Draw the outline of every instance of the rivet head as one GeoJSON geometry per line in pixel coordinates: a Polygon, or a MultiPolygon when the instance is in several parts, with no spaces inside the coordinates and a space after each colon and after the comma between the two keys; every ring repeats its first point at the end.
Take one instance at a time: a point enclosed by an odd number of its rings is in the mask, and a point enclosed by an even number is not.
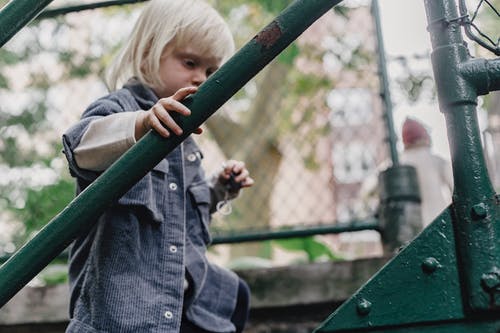
{"type": "Polygon", "coordinates": [[[361,299],[357,304],[357,307],[356,307],[358,315],[364,316],[368,315],[371,310],[372,304],[372,303],[365,299],[361,299]]]}
{"type": "Polygon", "coordinates": [[[500,287],[500,270],[499,270],[495,268],[492,272],[486,273],[482,275],[481,280],[481,284],[483,288],[487,291],[494,290],[500,287]]]}
{"type": "Polygon", "coordinates": [[[424,259],[421,266],[423,271],[428,274],[430,274],[434,272],[440,267],[440,263],[439,262],[436,258],[432,257],[427,257],[429,258],[424,259]]]}
{"type": "Polygon", "coordinates": [[[484,203],[480,203],[475,205],[471,208],[471,217],[474,219],[483,219],[487,217],[487,208],[485,204],[484,203]]]}

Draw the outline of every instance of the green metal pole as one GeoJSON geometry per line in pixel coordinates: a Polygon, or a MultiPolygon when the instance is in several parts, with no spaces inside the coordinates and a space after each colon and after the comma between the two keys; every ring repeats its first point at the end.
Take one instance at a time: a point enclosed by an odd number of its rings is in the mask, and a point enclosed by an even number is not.
{"type": "Polygon", "coordinates": [[[182,136],[164,139],[155,132],[150,132],[128,151],[91,185],[76,198],[29,242],[25,245],[0,268],[0,307],[4,304],[80,234],[90,229],[96,222],[98,217],[111,203],[119,198],[207,119],[245,84],[308,27],[332,7],[342,0],[297,0],[288,7],[239,51],[201,86],[196,94],[187,98],[182,102],[193,111],[190,117],[179,118],[179,123],[184,132],[182,136]]]}
{"type": "Polygon", "coordinates": [[[440,108],[445,115],[447,125],[454,179],[453,208],[459,270],[461,279],[465,307],[467,312],[482,312],[500,308],[500,257],[499,198],[496,196],[489,178],[483,153],[476,111],[478,94],[487,93],[490,88],[498,87],[497,77],[499,72],[495,74],[486,67],[484,71],[470,68],[471,60],[463,40],[460,27],[461,20],[454,1],[434,0],[425,0],[426,10],[433,49],[432,56],[433,70],[438,93],[440,108]],[[470,78],[478,76],[487,77],[492,74],[493,84],[470,78]]]}
{"type": "Polygon", "coordinates": [[[397,136],[394,129],[393,112],[393,106],[390,92],[385,49],[378,0],[372,0],[372,14],[376,31],[378,62],[378,73],[380,84],[380,93],[383,103],[383,114],[387,135],[386,139],[393,165],[379,174],[379,192],[380,196],[379,217],[381,235],[385,253],[392,254],[403,245],[407,243],[422,230],[416,226],[422,225],[421,200],[416,171],[414,167],[400,165],[397,147],[397,136]]]}
{"type": "Polygon", "coordinates": [[[387,64],[381,24],[380,12],[378,4],[378,0],[372,0],[372,17],[373,15],[376,31],[377,44],[378,64],[378,68],[380,83],[380,96],[382,97],[384,110],[383,111],[387,134],[387,140],[389,147],[393,167],[399,165],[399,159],[397,149],[397,137],[394,130],[393,111],[393,106],[389,86],[389,82],[388,73],[386,65],[387,64]]]}
{"type": "Polygon", "coordinates": [[[56,8],[44,10],[37,18],[37,20],[51,18],[61,15],[64,15],[70,13],[107,7],[114,6],[119,6],[123,5],[134,4],[144,2],[150,0],[108,0],[110,1],[92,2],[93,3],[75,5],[56,8]]]}
{"type": "Polygon", "coordinates": [[[0,12],[0,48],[13,36],[41,12],[46,6],[52,2],[52,0],[12,0],[4,6],[0,12]]]}
{"type": "Polygon", "coordinates": [[[337,234],[347,232],[353,232],[367,230],[372,230],[379,231],[379,225],[376,219],[370,219],[372,220],[360,221],[354,221],[350,223],[315,226],[311,226],[304,228],[298,228],[278,230],[258,230],[242,233],[226,234],[222,236],[216,236],[213,238],[212,245],[251,242],[279,239],[298,238],[316,235],[333,234],[337,234]]]}

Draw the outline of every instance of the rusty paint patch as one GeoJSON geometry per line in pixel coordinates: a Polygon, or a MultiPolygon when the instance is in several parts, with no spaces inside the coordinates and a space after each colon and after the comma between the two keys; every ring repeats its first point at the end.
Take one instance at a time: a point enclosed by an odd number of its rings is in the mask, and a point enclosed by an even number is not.
{"type": "Polygon", "coordinates": [[[266,27],[255,36],[255,41],[263,46],[263,48],[267,49],[273,46],[276,41],[281,37],[282,33],[281,29],[276,21],[273,21],[266,27]]]}

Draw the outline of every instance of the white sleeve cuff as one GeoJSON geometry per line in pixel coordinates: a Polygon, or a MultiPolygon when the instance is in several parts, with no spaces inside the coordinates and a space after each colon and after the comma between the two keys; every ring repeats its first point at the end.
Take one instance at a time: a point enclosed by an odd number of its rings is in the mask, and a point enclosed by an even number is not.
{"type": "Polygon", "coordinates": [[[79,144],[74,150],[75,161],[80,168],[95,171],[102,171],[107,168],[125,152],[136,143],[135,136],[135,125],[136,119],[140,112],[145,111],[138,111],[136,112],[122,112],[111,115],[92,121],[83,136],[79,144]]]}

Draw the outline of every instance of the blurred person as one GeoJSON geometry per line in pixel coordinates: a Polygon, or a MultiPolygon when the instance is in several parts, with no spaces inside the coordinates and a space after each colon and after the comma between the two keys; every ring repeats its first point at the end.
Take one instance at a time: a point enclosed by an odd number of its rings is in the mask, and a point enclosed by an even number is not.
{"type": "Polygon", "coordinates": [[[431,139],[428,131],[418,120],[407,118],[404,123],[402,129],[402,139],[404,146],[404,150],[400,155],[400,163],[404,165],[409,165],[416,168],[421,197],[421,207],[423,227],[425,227],[429,224],[452,202],[453,180],[451,163],[443,158],[435,154],[431,150],[431,139]]]}
{"type": "MultiPolygon", "coordinates": [[[[125,194],[104,212],[90,232],[75,239],[70,252],[69,276],[71,292],[70,305],[70,323],[66,332],[111,332],[219,333],[242,332],[249,313],[249,287],[235,273],[207,262],[206,249],[210,242],[209,226],[210,214],[215,211],[218,203],[234,199],[241,189],[252,186],[254,182],[242,161],[226,161],[218,173],[207,179],[201,166],[203,155],[191,136],[168,155],[125,194]]],[[[128,41],[110,69],[107,82],[111,92],[93,103],[85,110],[80,121],[65,132],[63,139],[64,150],[72,175],[76,178],[78,194],[151,129],[166,138],[183,133],[172,116],[173,112],[186,117],[192,112],[180,102],[190,94],[196,94],[198,87],[234,52],[234,42],[228,26],[217,12],[203,0],[152,0],[147,4],[137,22],[128,41]]]]}
{"type": "MultiPolygon", "coordinates": [[[[406,165],[413,166],[416,170],[421,199],[421,214],[422,225],[418,229],[419,232],[434,220],[452,201],[453,181],[451,163],[443,158],[433,153],[431,147],[431,139],[428,131],[422,123],[414,119],[406,118],[403,124],[401,136],[404,145],[404,149],[399,155],[399,161],[401,165],[406,165]]],[[[377,168],[377,172],[367,177],[363,182],[360,191],[361,200],[372,202],[376,197],[378,200],[378,176],[380,172],[388,169],[391,165],[391,161],[387,160],[381,163],[377,168]]]]}

